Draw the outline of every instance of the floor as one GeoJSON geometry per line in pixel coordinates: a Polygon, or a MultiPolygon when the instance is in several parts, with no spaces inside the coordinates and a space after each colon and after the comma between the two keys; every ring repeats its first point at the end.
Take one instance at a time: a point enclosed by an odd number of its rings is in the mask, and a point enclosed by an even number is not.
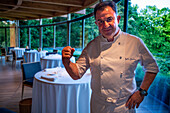
{"type": "MultiPolygon", "coordinates": [[[[19,113],[19,103],[21,99],[21,91],[22,83],[21,85],[22,77],[21,79],[22,75],[21,68],[19,64],[21,63],[17,62],[18,65],[14,68],[12,70],[12,62],[5,62],[5,61],[4,57],[2,60],[0,57],[0,108],[6,108],[17,113],[19,113]]],[[[32,89],[28,87],[25,87],[24,94],[24,98],[32,98],[32,89]]]]}
{"type": "MultiPolygon", "coordinates": [[[[18,61],[16,68],[13,68],[12,70],[12,62],[5,62],[5,59],[3,58],[1,59],[0,60],[0,108],[6,108],[13,111],[17,113],[19,113],[19,103],[21,99],[21,86],[22,74],[20,64],[18,61]]],[[[156,99],[150,95],[148,95],[141,104],[139,108],[137,109],[137,113],[170,113],[169,109],[168,111],[168,106],[161,102],[156,99]]],[[[25,87],[24,98],[31,98],[32,96],[32,89],[28,87],[25,87]]]]}

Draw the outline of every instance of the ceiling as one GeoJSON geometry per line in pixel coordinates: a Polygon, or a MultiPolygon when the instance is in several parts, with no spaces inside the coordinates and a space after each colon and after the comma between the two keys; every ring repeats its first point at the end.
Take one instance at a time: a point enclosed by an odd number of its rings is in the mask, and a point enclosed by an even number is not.
{"type": "Polygon", "coordinates": [[[98,2],[100,0],[0,0],[0,18],[2,18],[12,20],[23,20],[34,19],[47,18],[52,17],[59,16],[75,12],[91,6],[98,2]]]}

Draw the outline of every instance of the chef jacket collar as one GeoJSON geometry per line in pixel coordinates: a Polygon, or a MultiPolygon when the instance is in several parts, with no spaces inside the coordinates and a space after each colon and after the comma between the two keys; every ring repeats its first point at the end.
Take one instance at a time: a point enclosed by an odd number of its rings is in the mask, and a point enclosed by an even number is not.
{"type": "MultiPolygon", "coordinates": [[[[114,40],[110,43],[114,43],[119,37],[121,32],[121,29],[119,29],[118,33],[114,38],[114,40]]],[[[108,42],[108,40],[106,38],[105,39],[103,35],[101,35],[102,42],[108,42]]]]}

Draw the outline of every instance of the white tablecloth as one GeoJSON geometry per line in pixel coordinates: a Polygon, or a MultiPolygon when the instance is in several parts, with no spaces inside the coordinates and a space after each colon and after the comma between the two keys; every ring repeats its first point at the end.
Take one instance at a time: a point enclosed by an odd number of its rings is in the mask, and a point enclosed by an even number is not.
{"type": "Polygon", "coordinates": [[[24,55],[25,49],[26,48],[16,48],[18,47],[15,48],[11,50],[9,51],[13,51],[12,50],[15,51],[17,57],[22,57],[24,55]]]}
{"type": "Polygon", "coordinates": [[[41,60],[39,59],[43,57],[46,56],[46,52],[43,51],[39,52],[35,50],[31,50],[31,51],[24,52],[24,54],[26,58],[27,62],[37,62],[41,60]]]}
{"type": "MultiPolygon", "coordinates": [[[[53,54],[55,55],[49,55],[42,58],[41,59],[41,65],[42,69],[48,68],[63,67],[64,67],[63,63],[62,62],[62,56],[58,54],[53,54]]],[[[74,64],[75,62],[75,57],[74,56],[70,59],[74,64]]]]}
{"type": "Polygon", "coordinates": [[[33,86],[32,99],[32,113],[90,113],[90,102],[91,92],[90,85],[91,75],[89,71],[80,79],[78,80],[73,80],[68,74],[65,69],[66,68],[51,68],[53,69],[48,69],[46,72],[42,71],[35,74],[33,86]],[[54,81],[50,81],[45,79],[42,79],[41,76],[51,77],[55,78],[55,80],[54,81]],[[51,76],[47,74],[55,74],[53,73],[58,73],[56,74],[51,76]]]}

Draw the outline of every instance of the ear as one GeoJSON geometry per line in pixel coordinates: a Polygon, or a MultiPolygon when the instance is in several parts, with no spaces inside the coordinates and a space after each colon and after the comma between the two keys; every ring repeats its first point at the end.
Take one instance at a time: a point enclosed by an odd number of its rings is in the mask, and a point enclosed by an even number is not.
{"type": "Polygon", "coordinates": [[[120,14],[119,16],[118,14],[117,19],[118,25],[121,18],[120,14]]]}
{"type": "Polygon", "coordinates": [[[97,22],[95,21],[96,26],[97,24],[97,22]]]}

